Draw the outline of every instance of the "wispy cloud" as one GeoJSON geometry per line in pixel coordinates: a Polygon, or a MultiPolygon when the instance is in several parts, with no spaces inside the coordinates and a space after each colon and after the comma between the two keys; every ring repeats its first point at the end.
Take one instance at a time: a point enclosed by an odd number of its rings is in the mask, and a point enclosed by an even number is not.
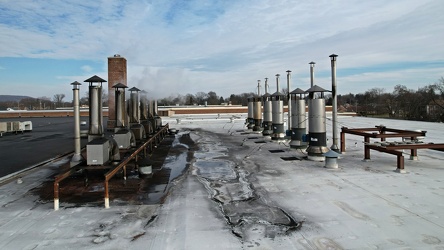
{"type": "Polygon", "coordinates": [[[140,85],[155,95],[166,96],[172,93],[189,93],[214,91],[225,96],[234,93],[254,91],[257,79],[269,78],[288,69],[292,70],[294,85],[306,86],[309,73],[308,62],[315,60],[317,80],[328,83],[330,64],[328,55],[338,53],[338,76],[343,78],[344,85],[339,86],[339,92],[361,92],[379,83],[394,84],[392,77],[397,77],[398,82],[413,85],[422,83],[421,79],[438,79],[442,76],[444,48],[441,44],[443,40],[444,17],[441,13],[444,8],[444,2],[439,0],[362,1],[346,0],[340,1],[260,0],[252,2],[247,0],[231,1],[180,0],[124,1],[13,1],[0,2],[0,57],[68,59],[100,62],[103,67],[80,67],[71,76],[81,75],[95,71],[106,72],[106,57],[118,53],[128,59],[129,84],[140,85]],[[415,72],[417,77],[407,74],[397,74],[404,71],[415,72]],[[346,79],[362,83],[357,86],[351,82],[346,84],[346,79]],[[375,75],[382,77],[376,80],[375,75]]]}

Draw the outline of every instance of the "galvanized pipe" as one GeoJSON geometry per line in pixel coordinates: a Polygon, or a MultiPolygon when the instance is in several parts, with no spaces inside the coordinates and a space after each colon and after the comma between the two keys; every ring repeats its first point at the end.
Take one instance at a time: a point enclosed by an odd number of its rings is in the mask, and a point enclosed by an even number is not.
{"type": "Polygon", "coordinates": [[[139,96],[138,91],[131,91],[130,96],[130,123],[139,123],[139,96]]]}
{"type": "MultiPolygon", "coordinates": [[[[310,67],[310,87],[311,89],[314,85],[314,71],[315,61],[314,63],[313,61],[309,63],[310,67]]],[[[311,99],[313,98],[313,94],[315,93],[312,92],[310,93],[309,94],[309,98],[311,99]]]]}
{"type": "Polygon", "coordinates": [[[90,128],[89,126],[88,141],[90,141],[98,137],[102,137],[103,135],[102,116],[102,101],[101,90],[102,90],[101,86],[97,86],[91,85],[89,87],[89,111],[90,115],[89,118],[90,128]]]}
{"type": "Polygon", "coordinates": [[[331,59],[331,67],[332,87],[332,121],[333,143],[330,149],[336,152],[339,152],[338,141],[338,137],[337,116],[337,94],[336,73],[336,61],[337,55],[333,54],[329,56],[331,59]]]}
{"type": "Polygon", "coordinates": [[[287,128],[288,131],[291,131],[292,126],[291,115],[291,108],[292,110],[291,103],[290,87],[291,71],[289,70],[287,70],[287,93],[288,91],[287,97],[288,103],[287,101],[288,111],[287,128]]]}
{"type": "Polygon", "coordinates": [[[125,127],[126,124],[125,119],[125,93],[124,89],[117,89],[116,87],[115,94],[115,102],[116,122],[116,127],[125,127]]]}
{"type": "Polygon", "coordinates": [[[76,165],[80,163],[83,159],[81,152],[80,131],[80,117],[79,96],[79,87],[81,84],[76,81],[71,84],[72,86],[73,84],[73,95],[74,117],[74,146],[75,150],[71,160],[70,165],[71,167],[76,165]]]}

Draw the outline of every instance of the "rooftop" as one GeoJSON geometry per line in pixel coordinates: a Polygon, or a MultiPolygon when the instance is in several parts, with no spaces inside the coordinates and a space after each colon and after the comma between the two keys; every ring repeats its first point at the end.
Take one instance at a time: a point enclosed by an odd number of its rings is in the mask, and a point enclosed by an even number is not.
{"type": "MultiPolygon", "coordinates": [[[[69,203],[61,200],[61,210],[54,212],[52,202],[37,196],[31,192],[50,179],[69,158],[64,158],[58,162],[52,162],[21,177],[20,181],[16,180],[1,185],[0,249],[121,249],[125,248],[138,249],[325,249],[444,249],[444,169],[442,165],[444,153],[426,149],[418,151],[418,160],[405,160],[405,174],[396,172],[396,156],[375,151],[371,151],[371,161],[364,161],[364,146],[362,136],[346,135],[346,153],[339,156],[339,169],[326,169],[323,162],[305,160],[305,152],[289,148],[288,142],[275,142],[245,129],[244,122],[245,114],[223,115],[187,115],[163,118],[163,122],[180,131],[172,144],[167,169],[183,169],[183,164],[188,164],[189,168],[183,175],[171,181],[172,187],[163,204],[129,204],[116,197],[111,201],[109,210],[97,205],[69,203]],[[180,138],[189,136],[197,146],[192,148],[182,142],[180,138]],[[184,157],[172,154],[175,149],[185,152],[184,157]]],[[[443,143],[442,124],[357,117],[339,117],[338,119],[340,126],[351,128],[369,127],[382,124],[388,127],[428,131],[424,142],[443,143]]],[[[331,119],[327,119],[327,145],[331,146],[331,119]]]]}

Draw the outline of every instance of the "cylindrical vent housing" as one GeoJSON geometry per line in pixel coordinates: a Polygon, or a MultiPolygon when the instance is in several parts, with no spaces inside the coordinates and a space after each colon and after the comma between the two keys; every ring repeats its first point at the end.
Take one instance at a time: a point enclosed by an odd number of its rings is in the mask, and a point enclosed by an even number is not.
{"type": "Polygon", "coordinates": [[[262,130],[262,108],[261,97],[254,97],[253,100],[253,116],[254,124],[253,131],[258,131],[262,130]]]}
{"type": "Polygon", "coordinates": [[[90,85],[89,88],[89,114],[90,112],[89,121],[90,126],[89,129],[89,135],[95,135],[101,137],[103,134],[103,125],[102,110],[102,97],[101,93],[103,87],[99,86],[90,85]]]}
{"type": "Polygon", "coordinates": [[[304,91],[298,88],[290,93],[291,97],[292,95],[291,102],[291,107],[292,105],[291,114],[292,125],[291,132],[291,137],[290,148],[307,148],[306,135],[306,108],[304,96],[304,91]]]}
{"type": "Polygon", "coordinates": [[[272,106],[271,95],[267,93],[263,95],[263,133],[261,133],[265,136],[271,135],[273,131],[272,128],[272,106]]]}
{"type": "Polygon", "coordinates": [[[139,91],[141,91],[137,88],[133,87],[134,88],[129,89],[130,93],[129,116],[130,118],[129,122],[133,124],[138,123],[140,123],[139,104],[139,91]]]}
{"type": "Polygon", "coordinates": [[[121,128],[126,127],[126,120],[125,99],[125,88],[127,88],[127,86],[121,83],[116,83],[113,87],[115,90],[115,110],[116,124],[116,128],[121,128]]]}
{"type": "Polygon", "coordinates": [[[272,95],[272,128],[273,132],[271,136],[273,140],[277,140],[282,139],[285,137],[285,132],[283,114],[283,102],[284,96],[281,92],[277,92],[272,95]]]}
{"type": "Polygon", "coordinates": [[[307,150],[309,157],[318,158],[323,158],[322,154],[329,151],[328,147],[327,149],[326,126],[325,99],[323,98],[323,94],[326,90],[316,85],[315,85],[306,91],[310,97],[308,101],[309,125],[308,140],[309,146],[307,150]],[[320,96],[315,96],[317,92],[320,96]]]}
{"type": "Polygon", "coordinates": [[[318,99],[308,99],[309,115],[309,133],[310,145],[317,146],[326,146],[326,124],[325,103],[325,99],[322,98],[318,99]]]}
{"type": "Polygon", "coordinates": [[[140,120],[143,121],[149,120],[148,119],[148,101],[146,97],[141,97],[140,100],[140,120]]]}
{"type": "Polygon", "coordinates": [[[249,129],[253,129],[254,125],[254,117],[253,119],[254,114],[252,113],[254,113],[253,108],[254,110],[253,97],[249,97],[247,98],[248,104],[247,122],[247,128],[249,129]]]}

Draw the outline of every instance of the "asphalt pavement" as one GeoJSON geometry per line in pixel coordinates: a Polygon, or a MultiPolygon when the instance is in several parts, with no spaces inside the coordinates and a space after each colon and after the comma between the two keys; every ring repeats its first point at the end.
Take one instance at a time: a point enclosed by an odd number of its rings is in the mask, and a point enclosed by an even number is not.
{"type": "MultiPolygon", "coordinates": [[[[74,151],[74,117],[59,117],[57,118],[23,118],[1,119],[1,121],[31,121],[33,129],[29,132],[19,133],[7,133],[0,137],[0,178],[13,173],[35,166],[58,156],[66,154],[74,151]]],[[[82,147],[86,145],[87,139],[81,139],[82,147]]],[[[81,121],[88,121],[88,117],[82,117],[81,121]]],[[[88,126],[81,126],[81,130],[87,130],[88,126]]],[[[106,118],[103,123],[106,124],[106,118]]]]}

